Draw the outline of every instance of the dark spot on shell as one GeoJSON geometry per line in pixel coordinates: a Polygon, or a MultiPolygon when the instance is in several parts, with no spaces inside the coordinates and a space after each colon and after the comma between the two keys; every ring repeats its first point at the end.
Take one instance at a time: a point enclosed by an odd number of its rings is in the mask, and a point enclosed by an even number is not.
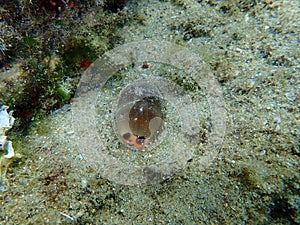
{"type": "Polygon", "coordinates": [[[143,145],[145,141],[146,138],[144,137],[138,137],[136,141],[138,144],[143,145]]]}
{"type": "Polygon", "coordinates": [[[129,140],[131,136],[131,134],[129,133],[125,133],[124,135],[123,133],[123,137],[125,140],[129,140]]]}

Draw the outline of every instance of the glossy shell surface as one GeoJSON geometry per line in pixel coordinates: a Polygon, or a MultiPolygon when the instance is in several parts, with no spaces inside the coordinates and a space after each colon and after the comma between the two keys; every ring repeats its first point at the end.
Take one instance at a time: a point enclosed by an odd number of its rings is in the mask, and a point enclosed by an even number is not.
{"type": "Polygon", "coordinates": [[[114,122],[115,130],[122,142],[131,147],[138,149],[142,149],[151,145],[159,136],[163,132],[164,126],[164,116],[163,101],[160,93],[158,89],[152,85],[150,81],[146,79],[141,79],[134,82],[127,86],[120,94],[116,108],[114,118],[114,122]]]}

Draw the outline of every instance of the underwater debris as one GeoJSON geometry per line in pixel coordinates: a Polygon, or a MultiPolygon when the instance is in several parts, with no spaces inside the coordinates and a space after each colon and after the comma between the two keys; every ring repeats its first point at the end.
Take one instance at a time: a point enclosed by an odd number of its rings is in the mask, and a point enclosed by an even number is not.
{"type": "Polygon", "coordinates": [[[6,154],[5,155],[0,157],[0,192],[3,192],[7,190],[7,183],[5,179],[5,174],[11,158],[15,156],[14,150],[12,146],[12,142],[11,141],[7,141],[7,137],[5,134],[6,131],[10,129],[13,125],[15,119],[12,115],[13,111],[7,112],[8,106],[1,106],[0,111],[0,150],[5,150],[6,154]]]}

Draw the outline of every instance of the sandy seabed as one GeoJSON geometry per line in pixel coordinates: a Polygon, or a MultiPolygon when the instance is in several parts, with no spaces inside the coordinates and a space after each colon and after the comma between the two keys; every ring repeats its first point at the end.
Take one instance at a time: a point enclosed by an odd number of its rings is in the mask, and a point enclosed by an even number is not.
{"type": "Polygon", "coordinates": [[[191,160],[185,167],[170,178],[158,184],[143,186],[127,186],[116,184],[100,176],[79,153],[72,122],[71,106],[67,106],[44,119],[33,124],[27,136],[18,143],[31,154],[19,164],[14,164],[7,170],[7,179],[10,185],[8,190],[0,194],[0,224],[207,224],[296,224],[300,223],[299,131],[300,19],[300,3],[296,1],[246,1],[242,2],[228,1],[164,1],[148,0],[127,5],[138,11],[143,18],[142,23],[129,23],[118,30],[125,43],[147,39],[166,41],[178,44],[199,55],[210,68],[218,81],[226,104],[227,116],[226,135],[218,155],[205,171],[200,171],[195,160],[191,160]]]}

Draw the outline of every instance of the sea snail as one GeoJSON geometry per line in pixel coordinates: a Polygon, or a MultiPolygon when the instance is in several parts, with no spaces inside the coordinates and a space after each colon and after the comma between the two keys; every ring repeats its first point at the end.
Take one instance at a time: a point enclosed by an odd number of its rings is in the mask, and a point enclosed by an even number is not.
{"type": "Polygon", "coordinates": [[[115,124],[116,130],[119,135],[122,142],[129,146],[132,146],[137,149],[142,149],[147,146],[148,146],[154,142],[162,132],[164,128],[163,120],[164,120],[162,101],[156,88],[151,87],[146,80],[139,80],[134,84],[127,86],[122,92],[120,96],[117,108],[115,115],[115,124]]]}
{"type": "Polygon", "coordinates": [[[160,101],[154,96],[150,96],[136,102],[132,107],[129,112],[129,121],[128,121],[130,129],[132,133],[128,132],[122,135],[123,141],[127,144],[132,145],[137,148],[142,148],[148,145],[151,137],[154,138],[155,135],[159,133],[162,128],[163,123],[162,114],[162,110],[160,101]]]}

